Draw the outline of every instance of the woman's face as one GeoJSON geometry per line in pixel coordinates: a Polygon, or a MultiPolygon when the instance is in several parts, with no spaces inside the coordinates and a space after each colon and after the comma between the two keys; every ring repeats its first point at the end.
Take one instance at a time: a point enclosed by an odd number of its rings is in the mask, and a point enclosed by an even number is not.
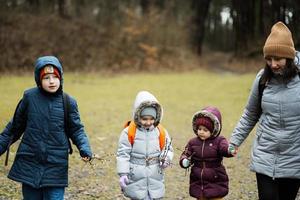
{"type": "Polygon", "coordinates": [[[283,75],[283,72],[287,62],[287,59],[285,58],[273,56],[269,56],[265,58],[267,64],[270,68],[274,74],[279,75],[283,75]]]}

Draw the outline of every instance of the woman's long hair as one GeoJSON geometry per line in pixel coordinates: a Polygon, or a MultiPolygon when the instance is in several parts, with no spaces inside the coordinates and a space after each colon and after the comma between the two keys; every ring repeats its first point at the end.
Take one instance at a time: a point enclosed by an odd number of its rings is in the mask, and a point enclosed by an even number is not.
{"type": "MultiPolygon", "coordinates": [[[[286,65],[283,70],[283,74],[282,75],[284,83],[287,84],[291,79],[297,75],[299,70],[297,66],[295,64],[293,59],[287,59],[286,61],[286,65]]],[[[262,81],[267,82],[274,76],[274,74],[271,69],[269,65],[266,63],[263,74],[262,75],[262,81]]]]}

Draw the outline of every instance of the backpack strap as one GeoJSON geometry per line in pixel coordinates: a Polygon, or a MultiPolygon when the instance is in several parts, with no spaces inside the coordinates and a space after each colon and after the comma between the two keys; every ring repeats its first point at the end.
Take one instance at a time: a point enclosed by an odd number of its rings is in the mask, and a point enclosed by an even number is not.
{"type": "Polygon", "coordinates": [[[124,126],[124,128],[128,127],[128,139],[131,145],[135,144],[134,143],[135,136],[136,130],[136,123],[135,125],[134,121],[127,121],[124,126]]]}
{"type": "MultiPolygon", "coordinates": [[[[135,144],[134,143],[135,136],[136,132],[136,127],[137,127],[134,121],[127,121],[124,126],[124,128],[128,127],[128,139],[131,145],[135,144]]],[[[159,143],[161,151],[163,149],[165,145],[165,141],[166,135],[165,130],[161,124],[160,123],[157,127],[159,131],[160,135],[159,133],[159,143]]]]}
{"type": "Polygon", "coordinates": [[[156,127],[158,128],[160,133],[159,138],[160,149],[162,150],[165,146],[166,136],[165,130],[161,124],[160,124],[156,127]]]}
{"type": "Polygon", "coordinates": [[[11,144],[20,138],[21,137],[16,135],[14,130],[15,128],[16,113],[23,99],[21,99],[18,103],[15,110],[13,117],[11,128],[12,135],[7,146],[7,148],[5,160],[5,166],[9,165],[8,164],[9,155],[10,149],[11,144]]]}
{"type": "Polygon", "coordinates": [[[70,98],[68,94],[64,92],[63,93],[63,99],[64,115],[64,126],[65,132],[67,136],[69,149],[69,154],[72,154],[73,153],[73,149],[70,141],[69,128],[70,130],[69,120],[70,104],[70,98]]]}

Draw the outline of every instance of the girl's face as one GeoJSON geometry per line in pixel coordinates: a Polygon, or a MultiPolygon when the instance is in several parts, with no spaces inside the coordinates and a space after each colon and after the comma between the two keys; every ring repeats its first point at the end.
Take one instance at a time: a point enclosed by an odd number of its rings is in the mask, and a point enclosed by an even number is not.
{"type": "Polygon", "coordinates": [[[211,133],[205,126],[201,125],[199,127],[198,126],[197,135],[201,140],[205,140],[209,138],[210,136],[211,138],[211,133]]]}
{"type": "Polygon", "coordinates": [[[269,56],[265,58],[267,64],[275,75],[283,75],[283,72],[287,62],[286,58],[279,57],[273,56],[269,56]]]}
{"type": "Polygon", "coordinates": [[[145,115],[147,116],[142,116],[141,119],[141,121],[140,121],[143,127],[146,129],[150,128],[154,123],[155,119],[151,116],[149,116],[145,115]]]}
{"type": "Polygon", "coordinates": [[[60,79],[54,74],[47,74],[44,76],[43,77],[41,81],[42,88],[46,91],[50,93],[54,93],[59,89],[60,85],[60,79]]]}

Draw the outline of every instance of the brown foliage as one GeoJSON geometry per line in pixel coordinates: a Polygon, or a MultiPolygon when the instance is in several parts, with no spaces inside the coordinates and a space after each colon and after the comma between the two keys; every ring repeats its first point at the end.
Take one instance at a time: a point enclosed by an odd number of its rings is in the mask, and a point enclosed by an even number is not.
{"type": "Polygon", "coordinates": [[[152,17],[152,21],[145,23],[141,17],[127,10],[124,14],[125,20],[121,27],[110,26],[102,27],[95,22],[88,22],[82,19],[64,19],[54,15],[47,16],[24,14],[8,15],[2,18],[0,22],[0,71],[7,71],[25,69],[31,69],[37,57],[45,55],[56,55],[62,62],[66,70],[111,70],[115,71],[132,70],[155,70],[159,68],[175,68],[171,60],[169,65],[163,57],[167,56],[176,57],[176,49],[167,48],[167,44],[158,46],[160,30],[154,33],[154,28],[159,28],[162,24],[155,26],[159,17],[152,17]]]}
{"type": "Polygon", "coordinates": [[[98,47],[104,46],[103,34],[100,29],[83,21],[77,20],[68,20],[60,18],[56,16],[49,16],[39,17],[32,15],[9,15],[1,22],[0,37],[1,44],[0,47],[0,70],[4,71],[14,69],[31,68],[36,58],[43,55],[55,55],[60,58],[67,69],[76,68],[78,69],[91,66],[98,62],[99,54],[103,49],[98,47]]]}
{"type": "MultiPolygon", "coordinates": [[[[185,70],[202,67],[213,69],[218,69],[234,71],[240,71],[239,62],[231,62],[232,59],[227,59],[230,55],[223,55],[227,58],[223,59],[204,49],[204,53],[201,58],[196,55],[189,49],[188,42],[188,34],[183,27],[179,27],[175,22],[163,20],[167,17],[161,13],[153,11],[144,16],[130,10],[123,11],[123,18],[122,23],[118,25],[110,24],[105,25],[84,19],[74,18],[61,18],[55,15],[10,14],[0,16],[0,71],[5,72],[31,70],[37,57],[45,55],[56,55],[62,62],[65,70],[70,71],[76,70],[93,71],[97,71],[101,70],[114,72],[135,71],[144,71],[185,70]]],[[[242,71],[244,72],[254,68],[247,65],[242,71]]]]}

